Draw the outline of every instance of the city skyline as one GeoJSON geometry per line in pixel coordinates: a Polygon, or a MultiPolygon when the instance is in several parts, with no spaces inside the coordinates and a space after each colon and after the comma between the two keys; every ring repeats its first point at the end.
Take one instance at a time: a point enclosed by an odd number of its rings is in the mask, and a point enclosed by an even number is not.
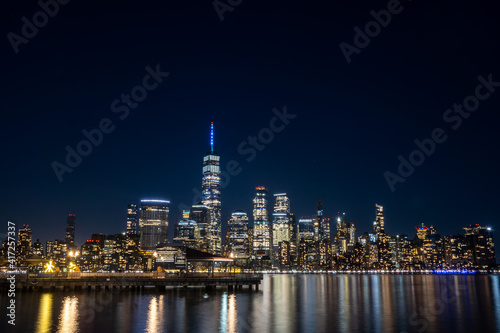
{"type": "MultiPolygon", "coordinates": [[[[1,204],[0,218],[21,224],[37,222],[43,225],[39,238],[48,238],[53,225],[64,224],[67,213],[77,214],[82,234],[87,235],[101,225],[108,234],[122,227],[122,205],[153,197],[171,200],[173,220],[181,216],[180,204],[192,205],[193,187],[201,191],[198,162],[208,148],[206,126],[212,121],[217,125],[217,148],[223,169],[230,160],[238,161],[241,171],[223,190],[222,221],[238,208],[250,212],[254,186],[267,186],[272,193],[285,192],[294,199],[293,208],[297,215],[309,215],[317,200],[323,200],[326,214],[347,211],[364,230],[372,223],[371,203],[380,202],[387,208],[388,233],[409,232],[415,223],[440,224],[443,232],[450,233],[459,225],[477,223],[499,229],[496,207],[500,180],[496,175],[500,162],[497,156],[499,88],[479,89],[480,94],[491,93],[475,112],[461,119],[459,130],[449,129],[458,125],[456,118],[450,125],[442,117],[476,91],[480,79],[500,82],[498,58],[495,53],[494,10],[481,6],[408,3],[374,39],[347,63],[339,43],[353,44],[355,26],[361,29],[374,18],[369,11],[380,12],[384,6],[364,1],[355,4],[323,3],[309,7],[296,2],[266,4],[265,11],[257,4],[242,4],[220,19],[210,2],[197,6],[186,3],[153,4],[152,9],[127,3],[118,8],[101,3],[99,14],[90,6],[68,4],[27,44],[19,45],[19,53],[14,52],[8,38],[4,38],[6,64],[4,86],[4,124],[9,124],[2,133],[4,154],[9,162],[1,165],[1,184],[8,192],[1,204]],[[418,148],[414,141],[424,142],[436,127],[446,129],[447,141],[436,145],[434,152],[391,192],[383,173],[388,171],[398,176],[399,155],[406,159],[418,148]],[[67,146],[75,150],[95,128],[100,130],[103,119],[103,140],[59,181],[51,163],[66,164],[67,146]],[[248,139],[271,127],[271,120],[276,132],[262,132],[264,150],[256,149],[248,139]],[[146,77],[147,98],[123,103],[121,95],[139,96],[146,77]],[[136,46],[130,49],[128,36],[149,36],[136,39],[136,46]],[[280,121],[285,106],[290,118],[280,121]],[[261,24],[254,25],[256,14],[261,24]],[[27,210],[22,201],[32,204],[27,210]]],[[[4,31],[21,34],[23,15],[29,19],[41,9],[35,3],[30,8],[13,2],[5,11],[4,31]]]]}
{"type": "MultiPolygon", "coordinates": [[[[254,228],[254,237],[252,247],[263,256],[277,255],[278,247],[277,237],[281,240],[289,241],[290,237],[280,229],[278,225],[290,222],[290,213],[295,213],[291,209],[290,199],[286,193],[269,193],[266,186],[255,186],[257,195],[253,200],[253,218],[249,219],[249,226],[254,228]],[[280,221],[282,213],[286,213],[285,222],[280,221]],[[263,215],[259,213],[261,209],[265,209],[263,215]],[[272,197],[277,201],[274,205],[272,197]],[[257,228],[254,227],[257,220],[257,228]]],[[[153,250],[155,246],[161,243],[171,242],[174,238],[174,229],[181,220],[186,218],[184,209],[181,214],[176,215],[174,223],[170,222],[170,200],[155,198],[156,199],[140,199],[141,208],[137,211],[138,203],[127,203],[125,222],[123,234],[131,232],[134,224],[136,226],[135,233],[141,234],[141,250],[153,250]],[[158,204],[164,204],[165,216],[159,219],[156,215],[153,224],[166,224],[162,228],[164,235],[154,235],[153,231],[143,227],[146,221],[144,205],[151,205],[156,210],[158,204]],[[150,242],[145,241],[146,233],[155,239],[150,242]],[[162,218],[167,222],[159,222],[162,218]]],[[[228,231],[229,222],[222,224],[221,207],[221,178],[221,172],[227,170],[221,170],[220,163],[220,156],[214,150],[214,122],[210,122],[209,149],[203,160],[203,170],[201,199],[200,203],[193,203],[192,208],[202,203],[208,208],[208,222],[204,229],[207,234],[206,251],[213,253],[222,253],[228,231]]],[[[297,229],[301,220],[309,219],[317,242],[318,226],[324,231],[323,212],[323,201],[319,200],[317,204],[316,214],[294,215],[298,220],[297,229]]],[[[385,220],[383,212],[383,205],[375,204],[377,210],[372,229],[378,236],[380,233],[385,234],[385,220]]],[[[73,244],[75,237],[75,214],[69,213],[67,219],[65,236],[60,239],[65,240],[69,244],[73,244]]],[[[337,225],[337,230],[330,224],[330,216],[325,216],[328,222],[328,231],[339,232],[339,221],[337,225]]],[[[227,221],[238,211],[248,214],[246,210],[238,209],[227,215],[227,221]]],[[[412,232],[398,232],[402,234],[411,237],[412,232]]],[[[187,208],[186,204],[180,203],[178,209],[187,208]]],[[[90,234],[102,234],[100,230],[95,230],[90,234]]],[[[335,217],[340,221],[341,215],[339,211],[335,217]]],[[[358,224],[355,219],[350,218],[350,223],[358,224]]],[[[46,241],[59,239],[55,237],[49,237],[46,241]]],[[[346,213],[342,212],[342,219],[345,220],[346,213]]],[[[418,222],[424,224],[433,225],[432,223],[418,222]]],[[[389,247],[388,239],[384,246],[389,247]]],[[[478,223],[470,222],[471,226],[478,223]]],[[[495,231],[489,225],[489,230],[495,231]]],[[[109,234],[117,234],[116,231],[109,234]]],[[[330,232],[328,238],[332,237],[330,232]]],[[[85,235],[80,237],[86,239],[85,235]]],[[[371,229],[366,229],[367,233],[371,229]]]]}

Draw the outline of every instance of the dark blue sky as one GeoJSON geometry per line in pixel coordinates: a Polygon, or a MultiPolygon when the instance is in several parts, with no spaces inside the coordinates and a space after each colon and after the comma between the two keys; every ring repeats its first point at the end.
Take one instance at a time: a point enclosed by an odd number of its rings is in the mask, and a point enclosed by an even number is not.
{"type": "Polygon", "coordinates": [[[355,25],[363,29],[373,18],[369,11],[386,9],[388,1],[271,1],[244,1],[220,20],[211,1],[122,2],[114,4],[74,1],[60,6],[59,12],[15,53],[7,36],[10,31],[21,36],[24,15],[31,21],[40,8],[36,1],[7,1],[2,4],[2,128],[1,199],[0,220],[31,224],[35,238],[45,240],[63,237],[67,213],[77,214],[77,243],[82,243],[92,232],[115,233],[124,231],[126,204],[145,198],[166,198],[172,201],[171,223],[179,217],[177,206],[193,201],[193,188],[201,186],[201,161],[209,146],[209,127],[212,120],[216,129],[215,145],[224,165],[231,160],[239,161],[243,169],[223,190],[223,221],[237,208],[250,213],[255,185],[266,185],[271,193],[288,192],[295,215],[312,215],[318,199],[324,200],[325,215],[334,218],[338,211],[345,211],[351,220],[356,220],[360,231],[368,231],[374,219],[374,203],[386,206],[386,230],[391,234],[408,232],[412,238],[418,223],[433,224],[442,235],[460,232],[462,227],[474,222],[500,228],[497,211],[500,161],[498,157],[500,91],[491,94],[456,131],[443,121],[444,111],[474,93],[480,75],[500,81],[498,38],[499,25],[493,1],[431,3],[402,1],[402,9],[348,64],[339,46],[342,41],[354,45],[355,25]],[[443,128],[449,138],[403,183],[398,183],[392,193],[383,175],[385,171],[397,172],[399,154],[407,157],[416,147],[413,140],[428,138],[434,128],[443,128]],[[109,118],[115,127],[76,168],[59,182],[50,164],[54,161],[64,162],[66,145],[75,148],[84,137],[81,130],[97,128],[103,118],[109,118]],[[273,108],[284,109],[297,116],[249,163],[238,151],[239,144],[269,125],[273,108]],[[148,65],[154,69],[158,63],[162,71],[171,73],[122,121],[110,108],[112,102],[142,83],[148,65]]]}

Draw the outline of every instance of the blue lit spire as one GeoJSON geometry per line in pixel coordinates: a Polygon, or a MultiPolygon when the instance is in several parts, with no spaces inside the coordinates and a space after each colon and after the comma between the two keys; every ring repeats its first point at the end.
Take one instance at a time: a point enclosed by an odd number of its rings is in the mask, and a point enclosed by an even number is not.
{"type": "Polygon", "coordinates": [[[213,155],[214,149],[213,151],[214,141],[214,133],[213,122],[211,122],[211,129],[210,140],[211,152],[213,155]]]}

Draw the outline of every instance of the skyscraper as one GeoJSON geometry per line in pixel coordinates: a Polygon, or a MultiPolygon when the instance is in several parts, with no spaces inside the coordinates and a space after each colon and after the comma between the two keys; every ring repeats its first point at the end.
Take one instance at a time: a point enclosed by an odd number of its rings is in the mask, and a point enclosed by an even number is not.
{"type": "Polygon", "coordinates": [[[248,219],[247,213],[240,210],[236,210],[232,215],[229,221],[228,230],[229,237],[228,238],[229,243],[228,246],[228,254],[232,254],[233,257],[237,259],[245,259],[249,257],[248,219]]]}
{"type": "Polygon", "coordinates": [[[374,223],[374,230],[377,234],[386,232],[385,231],[385,225],[383,211],[383,206],[376,204],[375,203],[376,211],[376,219],[374,223]]]}
{"type": "Polygon", "coordinates": [[[18,229],[18,236],[16,250],[17,254],[16,255],[16,265],[25,265],[25,260],[29,258],[32,254],[32,230],[29,225],[23,225],[23,228],[18,229]]]}
{"type": "Polygon", "coordinates": [[[382,269],[390,269],[393,265],[391,258],[391,254],[389,244],[390,238],[385,232],[385,224],[383,210],[383,206],[375,204],[376,212],[376,219],[374,223],[374,230],[376,234],[378,251],[378,267],[382,269]]]}
{"type": "Polygon", "coordinates": [[[314,234],[314,240],[316,241],[320,241],[323,237],[323,227],[322,229],[323,223],[323,203],[320,199],[317,203],[317,214],[313,216],[314,234]]]}
{"type": "Polygon", "coordinates": [[[167,243],[168,239],[168,228],[169,206],[170,202],[165,200],[141,200],[140,217],[139,221],[141,234],[140,236],[141,250],[154,250],[159,243],[167,243]]]}
{"type": "Polygon", "coordinates": [[[273,232],[272,237],[274,250],[277,250],[280,242],[285,241],[290,242],[290,201],[286,193],[281,193],[279,194],[274,194],[275,200],[276,200],[274,208],[273,219],[273,232]]]}
{"type": "Polygon", "coordinates": [[[126,229],[127,234],[136,234],[137,232],[137,205],[135,204],[128,204],[127,212],[127,216],[126,229]]]}
{"type": "Polygon", "coordinates": [[[70,245],[74,245],[75,233],[75,218],[76,220],[75,214],[69,214],[67,218],[66,225],[66,230],[65,239],[67,244],[70,245]]]}
{"type": "Polygon", "coordinates": [[[202,193],[202,202],[209,210],[210,221],[206,231],[207,232],[208,246],[208,251],[214,254],[221,254],[221,180],[220,157],[214,150],[214,133],[213,122],[211,123],[210,142],[210,150],[205,156],[203,160],[202,193]]]}
{"type": "Polygon", "coordinates": [[[200,202],[197,204],[192,206],[191,211],[190,209],[189,219],[195,221],[199,227],[200,237],[198,247],[201,251],[208,252],[209,250],[209,234],[206,232],[209,230],[210,220],[210,213],[209,208],[200,202]]]}
{"type": "Polygon", "coordinates": [[[467,247],[472,252],[472,260],[475,267],[482,269],[492,268],[496,267],[495,251],[494,248],[493,233],[490,227],[483,227],[478,224],[463,228],[465,235],[467,247]]]}
{"type": "Polygon", "coordinates": [[[254,223],[254,230],[253,245],[254,255],[258,257],[271,256],[271,229],[268,208],[268,192],[266,188],[262,186],[256,187],[256,195],[253,201],[254,205],[253,213],[254,223]]]}

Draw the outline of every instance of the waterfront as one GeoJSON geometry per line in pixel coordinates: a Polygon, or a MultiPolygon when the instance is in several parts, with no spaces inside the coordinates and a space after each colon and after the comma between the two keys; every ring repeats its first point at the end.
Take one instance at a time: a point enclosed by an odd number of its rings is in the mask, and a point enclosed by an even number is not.
{"type": "MultiPolygon", "coordinates": [[[[434,332],[496,332],[500,330],[500,275],[359,275],[337,274],[283,274],[279,275],[265,275],[260,291],[246,289],[228,292],[227,287],[208,292],[203,288],[172,288],[158,293],[154,289],[137,291],[62,291],[18,292],[16,296],[16,331],[23,332],[256,332],[434,332]]],[[[7,297],[1,297],[1,307],[5,310],[7,297]]]]}

